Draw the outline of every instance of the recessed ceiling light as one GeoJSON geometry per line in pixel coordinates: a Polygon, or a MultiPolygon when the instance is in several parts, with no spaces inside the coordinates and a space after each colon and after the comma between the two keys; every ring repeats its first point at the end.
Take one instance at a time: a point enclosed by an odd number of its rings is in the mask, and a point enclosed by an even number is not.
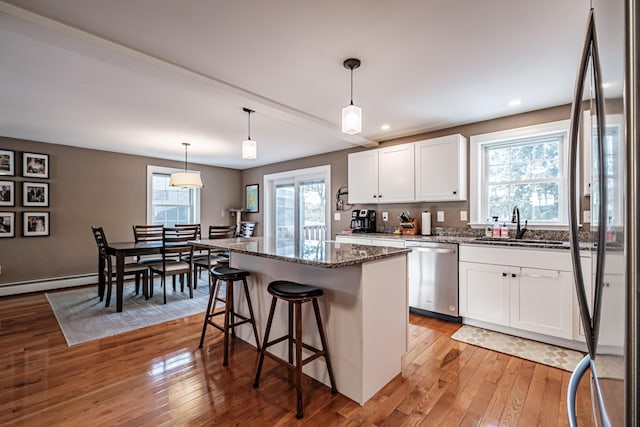
{"type": "Polygon", "coordinates": [[[388,130],[390,129],[390,125],[386,124],[383,124],[381,127],[382,130],[388,130]]]}
{"type": "Polygon", "coordinates": [[[517,99],[513,99],[515,100],[510,101],[508,105],[512,107],[513,107],[517,106],[521,104],[521,100],[517,99]]]}

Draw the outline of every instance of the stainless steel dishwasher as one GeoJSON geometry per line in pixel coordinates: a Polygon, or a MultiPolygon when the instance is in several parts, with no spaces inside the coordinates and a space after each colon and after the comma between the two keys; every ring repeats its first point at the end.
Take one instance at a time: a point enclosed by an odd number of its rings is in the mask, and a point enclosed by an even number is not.
{"type": "Polygon", "coordinates": [[[412,312],[459,322],[458,299],[458,245],[450,243],[407,241],[405,247],[413,249],[409,254],[409,307],[412,312]]]}

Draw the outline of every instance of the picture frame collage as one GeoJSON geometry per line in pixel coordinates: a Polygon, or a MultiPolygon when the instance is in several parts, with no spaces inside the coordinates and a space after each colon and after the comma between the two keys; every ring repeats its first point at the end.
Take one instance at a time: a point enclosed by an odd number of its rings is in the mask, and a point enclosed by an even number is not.
{"type": "Polygon", "coordinates": [[[49,179],[49,171],[50,163],[48,154],[22,152],[22,172],[21,176],[25,180],[18,181],[10,178],[17,177],[17,152],[12,150],[0,149],[0,239],[16,237],[18,228],[17,223],[19,216],[15,209],[18,205],[18,195],[21,194],[20,206],[29,209],[21,212],[22,226],[22,237],[50,236],[50,212],[37,209],[50,207],[49,188],[49,182],[43,181],[49,179]]]}

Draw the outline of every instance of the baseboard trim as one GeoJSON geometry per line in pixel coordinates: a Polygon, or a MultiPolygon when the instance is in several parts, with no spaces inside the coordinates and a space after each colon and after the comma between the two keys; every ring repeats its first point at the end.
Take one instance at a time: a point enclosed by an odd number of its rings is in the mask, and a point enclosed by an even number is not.
{"type": "Polygon", "coordinates": [[[98,274],[88,274],[86,275],[71,276],[56,278],[51,278],[33,281],[16,282],[10,283],[0,284],[0,296],[7,296],[50,290],[93,284],[98,282],[98,274]]]}

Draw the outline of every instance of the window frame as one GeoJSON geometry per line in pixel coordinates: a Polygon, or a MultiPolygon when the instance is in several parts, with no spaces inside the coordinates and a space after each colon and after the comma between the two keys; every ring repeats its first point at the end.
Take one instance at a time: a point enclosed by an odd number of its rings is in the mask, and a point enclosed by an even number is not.
{"type": "MultiPolygon", "coordinates": [[[[146,196],[147,201],[146,212],[146,220],[147,224],[153,224],[153,175],[170,175],[174,172],[184,172],[184,169],[164,167],[151,165],[147,165],[147,173],[146,196]]],[[[199,188],[191,188],[193,189],[188,189],[191,193],[192,200],[193,220],[188,222],[195,223],[200,223],[201,212],[201,206],[200,197],[201,193],[199,188]]],[[[189,170],[188,172],[200,173],[200,171],[194,170],[189,170]]]]}
{"type": "MultiPolygon", "coordinates": [[[[541,222],[529,221],[528,226],[532,228],[557,229],[568,229],[568,172],[569,130],[570,120],[562,120],[552,122],[470,136],[470,196],[469,200],[471,216],[471,228],[484,228],[488,212],[485,201],[488,183],[485,154],[485,148],[492,145],[509,145],[509,141],[516,145],[520,145],[527,139],[533,139],[564,132],[564,138],[560,152],[561,173],[559,193],[561,199],[559,208],[560,220],[556,222],[541,222]]],[[[580,194],[576,194],[576,198],[579,200],[580,194]]],[[[578,178],[580,171],[576,171],[578,178]]]]}

